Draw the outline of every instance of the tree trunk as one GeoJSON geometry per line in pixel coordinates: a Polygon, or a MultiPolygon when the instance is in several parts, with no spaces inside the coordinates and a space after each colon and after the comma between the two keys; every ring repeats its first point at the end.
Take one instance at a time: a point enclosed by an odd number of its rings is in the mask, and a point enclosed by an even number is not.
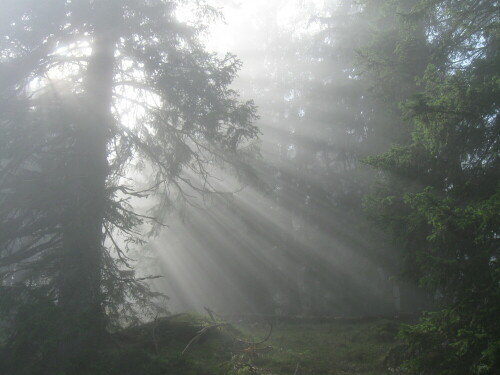
{"type": "Polygon", "coordinates": [[[59,282],[59,303],[63,316],[63,339],[59,356],[76,368],[80,369],[89,365],[95,360],[105,327],[105,317],[101,290],[104,240],[103,225],[107,201],[106,188],[106,181],[109,171],[107,155],[107,144],[113,119],[111,114],[115,43],[116,37],[112,26],[118,10],[102,1],[95,4],[96,18],[92,50],[85,78],[85,91],[76,124],[74,150],[72,164],[73,184],[70,204],[68,211],[68,218],[64,231],[64,251],[59,282]]]}

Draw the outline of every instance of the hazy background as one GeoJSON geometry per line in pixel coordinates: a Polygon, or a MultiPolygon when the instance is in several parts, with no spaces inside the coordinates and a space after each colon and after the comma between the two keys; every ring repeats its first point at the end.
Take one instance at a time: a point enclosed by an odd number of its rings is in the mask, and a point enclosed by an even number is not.
{"type": "MultiPolygon", "coordinates": [[[[332,2],[326,7],[322,1],[220,1],[225,20],[213,26],[207,45],[214,51],[235,53],[244,64],[234,85],[244,99],[254,99],[259,108],[261,137],[257,144],[248,145],[249,150],[258,149],[258,155],[245,161],[249,166],[244,177],[236,178],[226,171],[218,169],[214,183],[221,191],[236,193],[194,199],[195,207],[184,205],[165,219],[169,227],[148,246],[154,251],[145,266],[149,273],[163,274],[165,278],[154,280],[154,287],[170,296],[169,311],[203,310],[204,305],[222,314],[245,313],[308,315],[355,315],[397,314],[401,310],[400,287],[393,278],[397,260],[390,256],[391,249],[384,239],[365,222],[360,207],[361,197],[370,186],[372,172],[358,163],[360,144],[365,141],[366,119],[345,101],[344,86],[356,79],[345,66],[352,58],[354,45],[339,45],[334,52],[323,47],[333,41],[323,37],[320,16],[339,6],[332,2]]],[[[406,302],[402,308],[412,309],[406,302]]]]}

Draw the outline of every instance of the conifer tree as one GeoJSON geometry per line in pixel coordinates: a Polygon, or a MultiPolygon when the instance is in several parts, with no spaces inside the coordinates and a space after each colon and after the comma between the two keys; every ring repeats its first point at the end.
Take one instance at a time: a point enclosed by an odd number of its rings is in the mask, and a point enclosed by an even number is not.
{"type": "Polygon", "coordinates": [[[242,102],[229,86],[241,63],[232,55],[219,57],[204,50],[201,36],[208,22],[219,16],[218,12],[196,1],[197,23],[180,23],[175,16],[180,2],[160,0],[8,1],[3,2],[0,18],[0,95],[1,99],[0,138],[0,263],[4,316],[15,320],[9,345],[11,364],[31,345],[30,365],[42,372],[43,363],[48,371],[55,371],[63,358],[77,368],[84,365],[96,353],[103,334],[113,318],[115,323],[131,311],[131,302],[138,299],[144,302],[149,296],[146,286],[134,277],[127,255],[127,247],[142,244],[141,226],[145,221],[160,222],[163,206],[175,196],[185,200],[190,192],[210,193],[210,167],[215,159],[226,160],[237,153],[239,144],[257,136],[258,130],[252,123],[256,116],[253,102],[242,102]],[[50,319],[60,318],[50,345],[40,337],[18,338],[28,331],[32,337],[38,333],[31,324],[44,311],[43,304],[50,319]],[[164,197],[159,209],[149,214],[136,212],[130,200],[156,193],[164,197]],[[143,169],[151,177],[149,185],[140,188],[130,180],[134,167],[143,169]],[[38,313],[19,318],[28,302],[40,307],[38,313]]]}
{"type": "MultiPolygon", "coordinates": [[[[404,1],[387,1],[397,10],[388,10],[400,19],[400,38],[392,53],[385,61],[375,58],[377,47],[365,55],[365,63],[379,62],[368,67],[379,77],[397,76],[397,61],[418,50],[425,51],[423,69],[410,75],[416,84],[412,94],[399,100],[401,115],[401,128],[407,129],[408,137],[393,145],[387,152],[367,159],[367,163],[378,168],[381,173],[375,194],[366,199],[366,208],[376,221],[391,230],[404,258],[405,274],[433,292],[439,305],[438,310],[425,316],[418,325],[406,328],[403,333],[408,343],[404,368],[410,374],[496,374],[500,368],[500,327],[498,323],[500,301],[498,252],[499,204],[499,127],[500,77],[499,42],[499,3],[494,1],[419,1],[404,7],[404,1]]],[[[381,80],[375,80],[373,85],[390,96],[390,92],[381,80]]],[[[412,58],[407,64],[416,63],[412,58]]]]}

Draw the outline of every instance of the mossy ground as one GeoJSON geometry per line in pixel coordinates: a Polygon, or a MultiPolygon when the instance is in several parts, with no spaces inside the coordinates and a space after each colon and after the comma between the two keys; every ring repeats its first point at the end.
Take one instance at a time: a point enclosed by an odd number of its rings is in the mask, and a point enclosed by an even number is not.
{"type": "Polygon", "coordinates": [[[269,331],[270,324],[264,321],[246,320],[212,328],[202,335],[196,343],[191,344],[184,354],[180,354],[192,338],[202,329],[213,324],[210,319],[197,315],[182,314],[160,320],[116,334],[110,344],[107,356],[109,360],[105,374],[163,375],[168,374],[191,375],[303,375],[307,374],[324,375],[376,375],[389,374],[383,365],[384,359],[394,342],[398,329],[399,322],[395,320],[381,319],[325,319],[321,320],[305,319],[274,319],[272,333],[269,339],[260,345],[252,346],[241,341],[261,341],[269,331]]]}

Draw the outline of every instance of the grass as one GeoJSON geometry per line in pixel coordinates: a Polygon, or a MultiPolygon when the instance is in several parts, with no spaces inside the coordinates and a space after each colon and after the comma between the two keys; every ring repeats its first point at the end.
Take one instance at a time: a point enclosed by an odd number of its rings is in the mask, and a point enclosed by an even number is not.
{"type": "Polygon", "coordinates": [[[137,327],[115,335],[107,357],[111,364],[108,373],[156,375],[174,374],[183,375],[321,375],[380,375],[389,373],[384,367],[383,363],[389,349],[393,345],[399,325],[397,321],[382,319],[345,319],[339,320],[275,319],[271,336],[267,341],[256,346],[241,341],[254,342],[261,341],[269,332],[269,324],[264,322],[242,321],[209,329],[181,355],[186,346],[198,333],[201,329],[214,324],[207,318],[199,315],[181,314],[137,327]]]}
{"type": "Polygon", "coordinates": [[[383,364],[384,359],[392,343],[397,332],[397,324],[391,321],[381,320],[350,320],[312,321],[296,320],[277,323],[274,332],[269,341],[272,350],[257,356],[253,360],[254,365],[265,373],[272,374],[293,374],[297,368],[297,374],[316,374],[335,375],[354,374],[373,375],[386,374],[383,364]]]}

